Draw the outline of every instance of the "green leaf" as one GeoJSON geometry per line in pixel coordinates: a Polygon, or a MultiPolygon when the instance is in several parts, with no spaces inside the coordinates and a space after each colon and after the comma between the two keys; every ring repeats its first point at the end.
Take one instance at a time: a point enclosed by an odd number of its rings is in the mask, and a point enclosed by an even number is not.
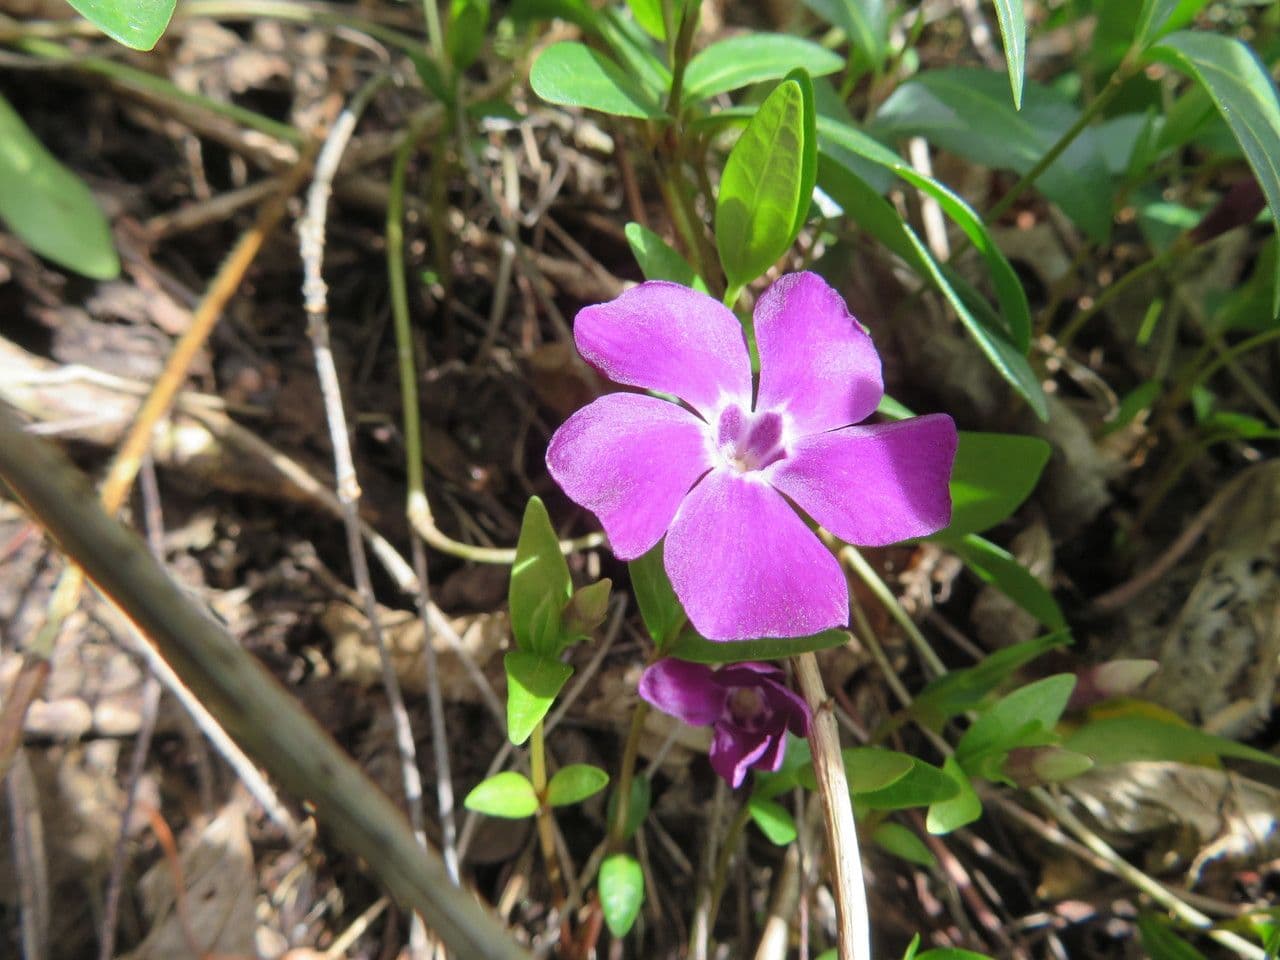
{"type": "Polygon", "coordinates": [[[855,795],[856,805],[861,808],[876,810],[891,810],[930,805],[955,797],[959,790],[957,782],[942,770],[925,762],[913,758],[912,768],[902,777],[888,786],[875,791],[855,795]]]}
{"type": "Polygon", "coordinates": [[[655,547],[629,564],[632,585],[647,631],[660,652],[675,638],[688,619],[675,595],[663,565],[663,544],[661,540],[655,547]]]}
{"type": "Polygon", "coordinates": [[[843,208],[846,215],[930,281],[948,301],[966,328],[995,368],[1028,403],[1042,421],[1048,418],[1047,401],[1038,378],[1023,354],[998,323],[993,324],[978,314],[958,288],[956,280],[943,269],[917,235],[901,218],[895,208],[850,170],[825,155],[818,156],[821,188],[843,208]]]}
{"type": "Polygon", "coordinates": [[[602,911],[609,930],[616,937],[621,938],[630,931],[644,899],[644,881],[642,869],[636,858],[626,853],[615,853],[605,858],[600,867],[598,884],[602,911]]]}
{"type": "Polygon", "coordinates": [[[562,768],[555,773],[547,784],[547,804],[554,807],[576,804],[596,794],[608,784],[609,776],[604,770],[589,764],[572,764],[562,768]]]}
{"type": "Polygon", "coordinates": [[[957,785],[958,791],[954,797],[931,804],[926,817],[926,828],[931,834],[940,835],[947,834],[980,818],[983,811],[982,803],[972,785],[971,779],[952,756],[946,758],[943,769],[946,774],[952,778],[957,785]]]}
{"type": "Polygon", "coordinates": [[[452,0],[445,40],[446,50],[455,68],[463,71],[474,62],[483,46],[490,15],[490,0],[452,0]]]}
{"type": "Polygon", "coordinates": [[[1137,924],[1143,949],[1150,960],[1206,960],[1205,956],[1173,931],[1166,920],[1149,914],[1139,915],[1137,924]]]}
{"type": "Polygon", "coordinates": [[[562,612],[560,620],[560,632],[564,643],[575,643],[588,638],[604,621],[607,615],[612,584],[610,579],[605,578],[576,590],[562,612]]]}
{"type": "Polygon", "coordinates": [[[801,70],[778,85],[763,102],[730,153],[721,179],[715,212],[715,237],[729,286],[741,288],[760,276],[789,249],[806,218],[810,206],[816,171],[816,142],[812,84],[801,70]]]}
{"type": "Polygon", "coordinates": [[[106,219],[85,184],[47,151],[5,99],[0,96],[0,217],[14,233],[37,253],[63,266],[95,279],[104,280],[117,277],[120,267],[106,219]]]}
{"type": "Polygon", "coordinates": [[[833,73],[843,66],[842,58],[813,42],[791,35],[766,33],[746,33],[713,43],[692,58],[686,70],[684,82],[686,100],[700,100],[756,83],[779,79],[802,67],[810,77],[833,73]]]}
{"type": "Polygon", "coordinates": [[[848,38],[851,46],[864,60],[869,69],[877,69],[883,65],[888,54],[890,10],[884,0],[804,0],[806,6],[827,22],[842,29],[848,38]]]}
{"type": "Polygon", "coordinates": [[[1049,443],[1037,437],[990,433],[961,432],[951,482],[952,520],[945,532],[953,536],[983,532],[1011,516],[1033,490],[1052,451],[1049,443]]]}
{"type": "Polygon", "coordinates": [[[513,771],[505,771],[483,781],[470,791],[464,801],[464,808],[491,816],[512,819],[521,819],[531,816],[538,810],[539,804],[536,793],[531,783],[523,774],[513,771]]]}
{"type": "Polygon", "coordinates": [[[998,701],[978,717],[961,738],[956,748],[955,760],[968,774],[997,779],[1007,751],[1019,747],[1040,746],[1056,741],[1054,729],[1065,708],[1076,682],[1075,674],[1059,674],[1039,680],[1013,691],[998,701]]]}
{"type": "Polygon", "coordinates": [[[682,256],[653,231],[636,222],[629,222],[623,230],[632,252],[646,280],[667,280],[705,292],[709,292],[705,282],[682,256]]]}
{"type": "Polygon", "coordinates": [[[816,788],[809,745],[806,739],[787,732],[782,765],[777,772],[756,771],[752,780],[752,795],[765,799],[771,799],[797,787],[808,784],[807,788],[811,790],[816,788]]]}
{"type": "Polygon", "coordinates": [[[530,74],[530,83],[536,93],[548,102],[597,110],[607,114],[645,119],[657,119],[665,115],[663,110],[651,96],[613,61],[605,55],[578,42],[562,41],[547,47],[535,62],[530,74]]]}
{"type": "Polygon", "coordinates": [[[847,748],[841,751],[842,759],[851,795],[857,796],[882,790],[901,780],[913,771],[915,760],[907,754],[876,748],[847,748]]]}
{"type": "Polygon", "coordinates": [[[925,843],[912,831],[903,825],[887,820],[876,828],[872,837],[873,841],[889,853],[911,863],[930,869],[937,867],[937,859],[925,843]]]}
{"type": "Polygon", "coordinates": [[[662,13],[663,0],[627,0],[627,5],[630,9],[635,20],[643,29],[657,40],[662,41],[666,40],[666,27],[662,13]]]}
{"type": "MultiPolygon", "coordinates": [[[[968,68],[948,68],[928,71],[900,86],[883,104],[875,119],[876,132],[895,137],[924,136],[933,144],[984,166],[1028,172],[1079,117],[1079,111],[1068,99],[1051,88],[1027,81],[1020,110],[1013,109],[1007,94],[1007,79],[994,72],[968,68]]],[[[1077,223],[1094,242],[1105,243],[1110,235],[1112,216],[1112,192],[1103,154],[1093,131],[1086,128],[1037,180],[1036,187],[1077,223]]]]}
{"type": "MultiPolygon", "coordinates": [[[[944,213],[966,236],[986,261],[1006,328],[1015,345],[1025,354],[1030,345],[1031,323],[1029,307],[1024,287],[1005,255],[998,247],[980,216],[960,197],[943,184],[917,171],[880,143],[850,125],[830,116],[819,115],[816,124],[820,150],[833,161],[848,167],[832,149],[837,148],[877,165],[909,183],[936,200],[944,213]]],[[[857,170],[850,170],[854,175],[861,177],[857,170]]]]}
{"type": "Polygon", "coordinates": [[[955,670],[930,682],[917,697],[909,712],[930,729],[938,730],[946,720],[965,712],[979,708],[991,693],[1012,676],[1015,671],[1025,664],[1051,650],[1070,642],[1069,634],[1057,632],[999,650],[988,655],[980,662],[972,667],[955,670]]]}
{"type": "Polygon", "coordinates": [[[770,638],[747,641],[710,641],[700,636],[692,627],[687,627],[665,652],[669,656],[688,661],[712,665],[748,661],[764,661],[781,659],[799,654],[827,649],[848,643],[852,637],[846,631],[830,630],[804,637],[792,638],[770,638]]]}
{"type": "Polygon", "coordinates": [[[981,580],[994,586],[1051,630],[1062,631],[1067,629],[1066,619],[1051,592],[1032,574],[1004,549],[974,534],[951,538],[944,533],[931,537],[957,554],[961,559],[981,580]]]}
{"type": "Polygon", "coordinates": [[[560,550],[559,542],[544,506],[539,498],[531,496],[525,511],[509,588],[509,604],[512,630],[517,647],[553,656],[558,654],[560,616],[571,596],[572,586],[567,564],[560,550]]]}
{"type": "Polygon", "coordinates": [[[994,0],[998,22],[1004,48],[1014,107],[1020,110],[1024,80],[1026,39],[1025,30],[1025,21],[1022,0],[994,0]]]}
{"type": "Polygon", "coordinates": [[[1229,739],[1208,733],[1187,725],[1175,717],[1164,718],[1131,713],[1123,715],[1101,717],[1085,723],[1064,740],[1061,747],[1090,756],[1097,765],[1149,760],[1200,763],[1211,757],[1230,757],[1280,766],[1280,758],[1229,739]]]}
{"type": "Polygon", "coordinates": [[[918,954],[914,960],[992,960],[990,956],[960,948],[934,948],[918,954]]]}
{"type": "MultiPolygon", "coordinates": [[[[623,829],[623,839],[630,840],[651,809],[652,783],[648,777],[637,776],[632,778],[629,804],[627,810],[627,821],[623,829]]],[[[610,824],[615,820],[618,792],[615,788],[611,793],[607,807],[607,819],[610,824]]]]}
{"type": "Polygon", "coordinates": [[[1144,0],[1138,16],[1134,42],[1141,49],[1145,49],[1166,33],[1180,28],[1191,22],[1199,11],[1207,4],[1208,0],[1144,0]]]}
{"type": "Polygon", "coordinates": [[[150,51],[159,40],[170,21],[176,5],[176,0],[68,0],[73,8],[108,36],[127,47],[142,51],[150,51]]]}
{"type": "MultiPolygon", "coordinates": [[[[1280,97],[1270,75],[1255,53],[1243,41],[1222,35],[1195,31],[1180,31],[1164,37],[1149,53],[1152,58],[1165,62],[1188,74],[1205,89],[1238,142],[1263,191],[1276,225],[1280,227],[1280,97]]],[[[1280,274],[1278,270],[1273,292],[1272,313],[1280,316],[1280,274]]]]}
{"type": "Polygon", "coordinates": [[[557,660],[524,651],[511,651],[504,655],[504,666],[508,680],[507,705],[508,737],[517,747],[526,741],[537,724],[545,717],[556,697],[574,671],[572,667],[557,660]]]}
{"type": "Polygon", "coordinates": [[[752,820],[771,842],[778,846],[786,846],[797,838],[797,830],[794,820],[784,807],[774,801],[753,795],[748,801],[748,809],[752,820]]]}

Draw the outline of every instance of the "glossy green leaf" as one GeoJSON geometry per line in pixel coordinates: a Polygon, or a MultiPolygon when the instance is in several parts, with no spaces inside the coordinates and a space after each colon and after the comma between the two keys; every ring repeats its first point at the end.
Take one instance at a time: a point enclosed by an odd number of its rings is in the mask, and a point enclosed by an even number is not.
{"type": "Polygon", "coordinates": [[[483,781],[470,791],[463,802],[466,809],[492,816],[513,819],[522,819],[533,815],[539,807],[537,795],[531,783],[523,774],[513,771],[505,771],[483,781]]]}
{"type": "Polygon", "coordinates": [[[1052,451],[1049,443],[1037,437],[991,433],[961,432],[951,482],[952,520],[946,532],[954,536],[985,531],[1011,516],[1032,492],[1052,451]]]}
{"type": "Polygon", "coordinates": [[[637,24],[656,39],[661,41],[666,39],[666,27],[663,16],[663,0],[627,0],[627,4],[637,24]]]}
{"type": "Polygon", "coordinates": [[[877,827],[872,836],[873,841],[885,851],[908,862],[930,869],[937,867],[937,860],[933,853],[919,836],[907,827],[892,821],[886,821],[877,827]]]}
{"type": "Polygon", "coordinates": [[[629,222],[623,230],[631,250],[646,280],[667,280],[705,292],[709,290],[705,282],[681,254],[664,241],[658,234],[636,222],[629,222]]]}
{"type": "Polygon", "coordinates": [[[615,853],[606,857],[600,867],[598,883],[601,906],[606,924],[613,935],[620,938],[629,932],[644,901],[644,881],[642,869],[636,858],[626,853],[615,853]]]}
{"type": "Polygon", "coordinates": [[[531,496],[524,515],[509,587],[509,605],[512,630],[518,648],[553,656],[558,653],[560,615],[571,596],[572,586],[567,564],[559,547],[559,542],[544,505],[539,498],[531,496]]]}
{"type": "Polygon", "coordinates": [[[60,265],[95,279],[111,279],[119,274],[120,266],[106,219],[85,184],[47,151],[5,99],[0,96],[0,220],[33,250],[60,265]]]}
{"type": "Polygon", "coordinates": [[[776,660],[804,653],[827,649],[848,643],[852,637],[846,631],[829,630],[809,636],[796,638],[770,638],[747,641],[710,641],[698,635],[692,627],[687,627],[666,651],[667,655],[680,659],[705,664],[721,664],[748,661],[776,660]]]}
{"type": "Polygon", "coordinates": [[[1059,674],[1033,682],[1006,695],[977,717],[956,746],[955,760],[968,773],[993,779],[997,777],[1005,755],[1014,748],[1046,745],[1056,740],[1054,729],[1065,708],[1076,682],[1075,674],[1059,674]]]}
{"type": "Polygon", "coordinates": [[[535,62],[530,74],[530,83],[535,92],[548,102],[597,110],[607,114],[645,119],[656,119],[665,115],[656,100],[614,62],[605,55],[578,42],[562,41],[547,47],[535,62]]]}
{"type": "MultiPolygon", "coordinates": [[[[1180,31],[1165,36],[1148,53],[1153,58],[1168,63],[1192,77],[1205,89],[1239,144],[1263,192],[1276,224],[1280,226],[1280,96],[1270,75],[1255,53],[1242,41],[1228,36],[1198,31],[1180,31]]],[[[1272,314],[1280,316],[1280,271],[1273,289],[1272,314]]]]}
{"type": "MultiPolygon", "coordinates": [[[[832,149],[837,148],[877,165],[911,184],[937,201],[944,214],[961,230],[985,260],[1007,330],[1015,346],[1025,354],[1030,345],[1031,317],[1024,287],[1005,255],[998,247],[980,216],[961,198],[942,183],[917,171],[882,144],[848,124],[828,116],[819,115],[816,122],[819,147],[830,159],[845,166],[832,149]]],[[[859,177],[858,170],[850,170],[859,177]]]]}
{"type": "Polygon", "coordinates": [[[672,84],[672,76],[665,62],[665,54],[659,60],[659,49],[651,37],[634,19],[622,16],[616,6],[604,5],[597,14],[593,31],[609,46],[614,59],[628,77],[632,77],[644,93],[646,104],[665,104],[672,84]]]}
{"type": "Polygon", "coordinates": [[[1058,632],[1010,646],[989,654],[974,666],[953,671],[934,680],[923,689],[911,706],[910,713],[929,728],[937,730],[949,719],[962,713],[979,708],[994,691],[1005,682],[1022,666],[1049,651],[1069,642],[1069,634],[1058,632]]]}
{"type": "Polygon", "coordinates": [[[105,34],[125,46],[142,51],[150,51],[159,40],[169,23],[176,6],[176,0],[69,0],[70,5],[105,34]]]}
{"type": "Polygon", "coordinates": [[[1019,110],[1021,106],[1025,67],[1026,29],[1022,0],[993,0],[996,12],[1004,49],[1014,108],[1019,110]]]}
{"type": "Polygon", "coordinates": [[[875,810],[890,810],[931,805],[956,796],[959,791],[957,782],[942,770],[923,761],[913,759],[912,767],[905,775],[888,786],[875,791],[855,794],[857,807],[875,810]]]}
{"type": "Polygon", "coordinates": [[[812,86],[804,72],[798,72],[779,84],[758,109],[730,153],[720,182],[715,211],[715,236],[718,250],[730,287],[743,287],[761,275],[789,249],[808,214],[815,178],[816,144],[812,86]]]}
{"type": "Polygon", "coordinates": [[[1203,7],[1207,5],[1208,0],[1144,0],[1137,19],[1137,28],[1134,35],[1134,43],[1141,49],[1145,49],[1165,34],[1189,24],[1203,7]]]}
{"type": "Polygon", "coordinates": [[[957,554],[980,579],[994,586],[1051,630],[1066,630],[1066,619],[1051,592],[1007,551],[975,534],[952,538],[942,534],[932,538],[957,554]]]}
{"type": "Polygon", "coordinates": [[[751,819],[766,837],[777,846],[785,846],[796,840],[797,832],[794,820],[784,807],[774,801],[753,795],[748,801],[748,808],[751,819]]]}
{"type": "Polygon", "coordinates": [[[862,58],[868,68],[875,70],[884,64],[889,48],[890,9],[885,0],[804,0],[806,6],[827,22],[842,29],[848,38],[851,46],[862,58]]]}
{"type": "Polygon", "coordinates": [[[955,796],[930,805],[926,818],[926,829],[933,835],[944,835],[979,819],[983,811],[981,800],[974,789],[970,778],[953,756],[945,759],[943,770],[957,783],[958,791],[955,796]]]}
{"type": "Polygon", "coordinates": [[[1063,748],[1087,755],[1098,765],[1151,760],[1193,763],[1202,763],[1214,757],[1232,757],[1272,765],[1280,765],[1280,758],[1229,739],[1211,734],[1185,724],[1175,717],[1163,718],[1135,712],[1089,720],[1062,741],[1063,748]]]}
{"type": "MultiPolygon", "coordinates": [[[[636,776],[631,779],[630,799],[627,810],[627,820],[622,833],[623,839],[630,840],[651,809],[652,791],[652,783],[648,777],[636,776]]],[[[611,823],[615,820],[618,792],[616,788],[610,795],[607,807],[607,820],[611,823]]]]}
{"type": "Polygon", "coordinates": [[[1137,923],[1142,947],[1149,960],[1206,960],[1205,955],[1196,949],[1171,929],[1167,920],[1148,914],[1139,915],[1137,923]]]}
{"type": "Polygon", "coordinates": [[[678,634],[687,621],[687,617],[673,590],[663,565],[663,543],[661,540],[655,547],[629,564],[632,586],[646,629],[659,650],[663,650],[678,634]]]}
{"type": "MultiPolygon", "coordinates": [[[[922,136],[934,144],[984,166],[1028,172],[1079,117],[1079,110],[1057,91],[1028,81],[1025,86],[1021,110],[1015,110],[1009,101],[1006,78],[994,72],[969,68],[948,68],[926,71],[899,87],[880,108],[875,119],[876,130],[891,137],[922,136]]],[[[1093,131],[1086,128],[1038,179],[1035,186],[1053,201],[1097,243],[1107,242],[1111,229],[1112,199],[1105,159],[1093,131]]]]}
{"type": "Polygon", "coordinates": [[[820,155],[818,167],[821,187],[842,208],[851,221],[875,237],[891,251],[902,258],[942,293],[996,370],[1024,397],[1040,419],[1048,420],[1047,401],[1038,378],[1023,354],[998,323],[992,324],[976,311],[958,288],[956,279],[943,269],[917,235],[901,218],[894,207],[852,172],[824,155],[820,155]]]}
{"type": "Polygon", "coordinates": [[[686,70],[684,82],[686,100],[705,99],[752,84],[783,78],[798,68],[804,69],[810,77],[832,73],[843,67],[843,59],[813,42],[791,35],[766,33],[746,33],[713,43],[692,58],[686,70]]]}
{"type": "Polygon", "coordinates": [[[508,737],[517,746],[525,742],[537,724],[545,717],[556,697],[574,671],[568,664],[530,652],[512,651],[504,655],[504,667],[508,678],[507,705],[508,737]]]}
{"type": "Polygon", "coordinates": [[[474,62],[483,46],[490,15],[490,0],[451,0],[445,43],[448,55],[456,69],[464,70],[474,62]]]}
{"type": "Polygon", "coordinates": [[[559,769],[548,782],[546,798],[549,805],[555,807],[576,804],[594,795],[606,787],[609,781],[609,775],[603,770],[590,764],[572,764],[559,769]]]}

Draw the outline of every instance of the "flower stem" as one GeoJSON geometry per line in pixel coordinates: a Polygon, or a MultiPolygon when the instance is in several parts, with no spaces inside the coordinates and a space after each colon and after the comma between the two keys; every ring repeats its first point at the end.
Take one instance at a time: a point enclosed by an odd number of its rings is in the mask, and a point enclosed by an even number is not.
{"type": "Polygon", "coordinates": [[[558,903],[563,902],[562,879],[555,841],[551,810],[546,801],[547,781],[543,725],[540,720],[534,728],[530,740],[530,761],[531,781],[539,801],[536,819],[540,844],[554,900],[558,903]]]}
{"type": "Polygon", "coordinates": [[[638,752],[638,746],[649,707],[647,702],[639,700],[633,713],[631,725],[625,746],[616,789],[617,798],[614,809],[614,816],[609,826],[608,838],[608,848],[612,853],[621,849],[626,840],[626,829],[630,814],[631,791],[638,752]]]}
{"type": "Polygon", "coordinates": [[[809,739],[831,861],[832,883],[837,910],[838,960],[871,960],[870,930],[865,887],[848,785],[840,751],[838,727],[823,685],[816,658],[813,653],[803,653],[793,660],[802,694],[813,712],[809,739]]]}
{"type": "Polygon", "coordinates": [[[711,882],[710,905],[708,912],[708,928],[713,930],[725,887],[727,883],[728,871],[746,825],[750,818],[750,804],[744,799],[739,808],[726,833],[717,858],[711,882]]]}

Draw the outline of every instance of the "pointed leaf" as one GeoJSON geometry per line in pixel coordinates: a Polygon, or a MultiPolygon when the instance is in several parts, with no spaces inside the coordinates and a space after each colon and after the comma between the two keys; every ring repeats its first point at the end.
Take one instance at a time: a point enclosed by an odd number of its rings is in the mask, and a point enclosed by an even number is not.
{"type": "Polygon", "coordinates": [[[944,772],[954,780],[959,788],[957,794],[953,797],[930,805],[926,819],[926,828],[931,834],[938,835],[949,833],[980,818],[983,811],[982,803],[972,785],[969,775],[964,771],[953,757],[947,757],[943,768],[944,772]]]}
{"type": "MultiPolygon", "coordinates": [[[[629,841],[650,811],[652,798],[652,782],[648,776],[634,776],[631,781],[630,798],[627,809],[627,821],[623,828],[622,838],[629,841]]],[[[611,792],[607,808],[607,819],[611,824],[616,816],[616,809],[618,798],[618,789],[611,792]]]]}
{"type": "Polygon", "coordinates": [[[1202,763],[1215,757],[1232,757],[1272,765],[1280,765],[1280,758],[1229,739],[1210,734],[1188,725],[1175,716],[1164,718],[1130,711],[1122,715],[1104,716],[1085,723],[1063,741],[1063,748],[1087,755],[1099,765],[1136,761],[1153,760],[1192,763],[1202,763]]]}
{"type": "Polygon", "coordinates": [[[985,531],[1011,516],[1033,490],[1051,453],[1051,446],[1039,437],[962,431],[960,435],[950,488],[953,506],[952,521],[945,531],[952,536],[985,531]]]}
{"type": "Polygon", "coordinates": [[[107,280],[118,275],[120,267],[106,219],[85,184],[47,151],[5,99],[0,96],[0,219],[35,252],[63,266],[95,279],[107,280]]]}
{"type": "Polygon", "coordinates": [[[572,764],[558,770],[547,784],[547,803],[553,807],[571,805],[582,801],[594,795],[607,786],[610,777],[604,770],[589,764],[572,764]]]}
{"type": "Polygon", "coordinates": [[[805,4],[820,17],[844,31],[854,51],[861,55],[867,67],[873,70],[879,69],[884,63],[888,52],[890,12],[885,0],[804,0],[805,4]]]}
{"type": "Polygon", "coordinates": [[[746,33],[716,42],[699,52],[688,64],[684,82],[686,100],[704,99],[752,84],[783,78],[794,69],[803,68],[810,77],[833,73],[843,66],[842,58],[813,42],[790,35],[766,33],[746,33]]]}
{"type": "Polygon", "coordinates": [[[1007,551],[975,534],[954,538],[943,533],[932,538],[957,554],[980,579],[994,586],[1051,630],[1062,631],[1067,629],[1065,618],[1051,592],[1007,551]]]}
{"type": "Polygon", "coordinates": [[[644,878],[639,862],[628,853],[617,853],[606,857],[600,867],[598,884],[602,911],[609,930],[616,937],[621,938],[629,932],[644,900],[644,878]]]}
{"type": "Polygon", "coordinates": [[[528,502],[523,520],[510,582],[509,602],[512,631],[518,648],[553,654],[559,651],[547,648],[555,645],[560,615],[570,598],[572,586],[567,564],[560,550],[559,542],[544,506],[539,498],[533,496],[528,502]]]}
{"type": "Polygon", "coordinates": [[[636,222],[630,222],[625,226],[624,233],[634,256],[646,280],[667,280],[707,293],[708,289],[705,282],[681,255],[653,231],[636,222]]]}
{"type": "Polygon", "coordinates": [[[874,842],[889,853],[911,863],[931,869],[937,866],[937,859],[925,843],[912,831],[903,825],[890,821],[886,821],[878,826],[873,834],[874,842]]]}
{"type": "Polygon", "coordinates": [[[1045,745],[1056,740],[1053,731],[1066,706],[1076,682],[1075,674],[1058,674],[1026,685],[1008,694],[978,716],[957,744],[955,759],[966,772],[990,777],[993,769],[1003,763],[1003,754],[1017,747],[1045,745]],[[983,761],[993,757],[999,757],[995,767],[984,766],[983,761]]]}
{"type": "Polygon", "coordinates": [[[1004,48],[1014,107],[1020,110],[1025,68],[1026,28],[1022,0],[994,0],[1000,30],[1004,48]]]}
{"type": "Polygon", "coordinates": [[[521,745],[526,741],[537,724],[545,717],[556,697],[574,671],[568,664],[530,652],[512,651],[504,655],[504,666],[508,680],[507,703],[508,737],[514,745],[521,745]]]}
{"type": "Polygon", "coordinates": [[[765,836],[776,846],[785,846],[796,840],[797,832],[794,820],[784,807],[774,801],[752,796],[748,801],[748,809],[752,820],[765,836]]]}
{"type": "Polygon", "coordinates": [[[530,74],[530,83],[536,93],[548,102],[597,110],[607,114],[645,119],[658,119],[665,113],[655,100],[607,56],[578,42],[563,41],[546,48],[534,64],[530,74]]]}
{"type": "Polygon", "coordinates": [[[531,783],[524,775],[514,771],[505,771],[483,781],[470,791],[464,801],[464,808],[491,816],[512,819],[521,819],[534,815],[539,805],[536,793],[531,783]]]}
{"type": "Polygon", "coordinates": [[[154,47],[169,23],[176,5],[176,0],[69,0],[72,7],[111,38],[128,47],[142,51],[149,51],[154,47]]]}
{"type": "Polygon", "coordinates": [[[490,15],[490,0],[452,0],[445,40],[449,57],[455,69],[464,70],[474,62],[483,46],[490,15]]]}
{"type": "Polygon", "coordinates": [[[647,631],[660,652],[677,636],[687,617],[673,590],[663,564],[663,540],[655,547],[629,564],[633,590],[647,631]]]}

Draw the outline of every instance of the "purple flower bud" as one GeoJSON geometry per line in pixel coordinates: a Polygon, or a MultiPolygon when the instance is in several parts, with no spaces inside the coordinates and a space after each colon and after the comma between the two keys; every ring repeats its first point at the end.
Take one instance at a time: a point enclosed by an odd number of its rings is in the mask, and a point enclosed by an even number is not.
{"type": "Polygon", "coordinates": [[[703,665],[669,658],[658,661],[646,669],[639,683],[639,695],[656,708],[693,726],[713,726],[713,738],[709,758],[713,769],[735,789],[742,784],[749,768],[777,772],[783,761],[787,730],[798,736],[807,736],[812,713],[806,703],[785,685],[785,672],[772,664],[748,662],[729,665],[717,671],[703,665]]]}

